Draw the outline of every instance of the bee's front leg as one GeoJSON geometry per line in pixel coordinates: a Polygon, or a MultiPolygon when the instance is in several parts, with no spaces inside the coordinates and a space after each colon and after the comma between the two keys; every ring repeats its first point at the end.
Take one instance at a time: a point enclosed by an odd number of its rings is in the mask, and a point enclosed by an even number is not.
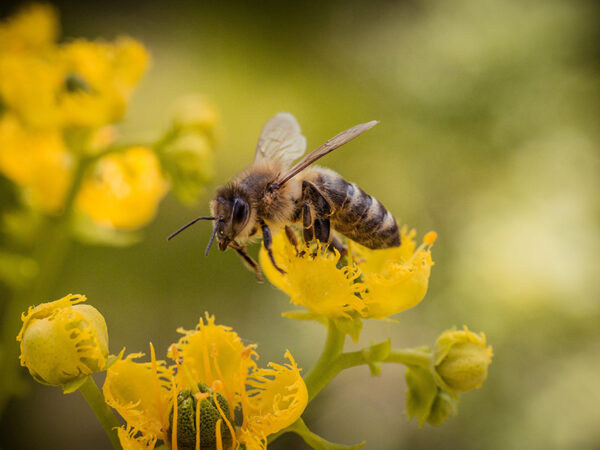
{"type": "Polygon", "coordinates": [[[259,222],[262,231],[263,237],[263,243],[268,253],[270,259],[273,265],[281,274],[285,275],[287,273],[279,267],[276,263],[273,255],[272,246],[272,235],[270,230],[267,224],[261,219],[259,222]]]}
{"type": "Polygon", "coordinates": [[[239,246],[233,247],[238,254],[242,259],[244,263],[250,270],[254,271],[256,279],[259,283],[263,283],[263,279],[258,265],[250,255],[246,252],[244,247],[239,246]]]}

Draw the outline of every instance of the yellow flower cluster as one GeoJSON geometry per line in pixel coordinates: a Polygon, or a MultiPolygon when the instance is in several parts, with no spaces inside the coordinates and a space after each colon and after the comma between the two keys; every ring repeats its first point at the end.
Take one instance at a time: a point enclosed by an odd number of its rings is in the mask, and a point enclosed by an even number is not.
{"type": "Polygon", "coordinates": [[[117,410],[128,424],[119,431],[119,437],[125,449],[153,448],[159,439],[173,448],[231,448],[262,449],[266,447],[266,438],[293,423],[301,416],[308,402],[308,393],[299,369],[288,350],[285,355],[289,362],[283,365],[271,363],[267,369],[258,368],[255,361],[258,356],[253,346],[244,346],[240,337],[228,327],[215,324],[214,317],[206,315],[206,321],[201,319],[194,330],[177,330],[185,336],[170,347],[169,355],[176,363],[170,366],[164,361],[157,361],[151,345],[151,362],[144,363],[135,361],[142,354],[133,354],[121,359],[109,368],[103,390],[107,403],[117,410]],[[240,417],[234,416],[233,411],[240,411],[240,417]]]}
{"type": "Polygon", "coordinates": [[[288,294],[292,303],[306,307],[313,316],[331,319],[372,318],[381,319],[413,307],[421,301],[426,294],[432,264],[431,248],[436,238],[435,232],[428,233],[419,247],[414,240],[416,232],[403,227],[401,231],[401,246],[382,250],[372,250],[351,242],[348,264],[342,264],[339,252],[317,246],[314,252],[308,247],[301,251],[292,244],[283,232],[273,238],[273,252],[276,261],[287,274],[282,274],[275,269],[269,259],[266,250],[262,246],[259,257],[264,273],[273,284],[288,294]]]}
{"type": "MultiPolygon", "coordinates": [[[[62,214],[70,189],[76,178],[75,173],[82,160],[106,151],[117,137],[112,125],[123,117],[131,94],[148,66],[149,56],[142,44],[131,38],[122,37],[110,42],[78,39],[61,44],[57,42],[59,26],[56,11],[50,6],[33,4],[0,24],[0,172],[20,187],[25,202],[35,209],[48,214],[62,214]]],[[[152,218],[159,202],[166,192],[168,183],[163,176],[158,157],[149,148],[134,147],[98,157],[81,182],[81,190],[74,203],[77,208],[101,226],[132,229],[143,225],[152,218]]]]}

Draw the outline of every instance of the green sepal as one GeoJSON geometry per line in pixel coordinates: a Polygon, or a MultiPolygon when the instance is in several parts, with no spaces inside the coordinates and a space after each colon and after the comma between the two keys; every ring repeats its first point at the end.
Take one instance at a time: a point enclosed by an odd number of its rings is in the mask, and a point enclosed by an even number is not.
{"type": "Polygon", "coordinates": [[[107,359],[106,366],[105,364],[104,370],[107,370],[118,361],[122,359],[123,356],[125,351],[125,347],[123,347],[123,349],[116,355],[109,355],[107,359]]]}
{"type": "Polygon", "coordinates": [[[428,419],[430,415],[432,407],[436,399],[438,392],[438,388],[433,377],[428,369],[416,366],[409,366],[406,371],[405,377],[408,388],[406,396],[406,407],[408,418],[416,418],[421,428],[428,419]]]}
{"type": "Polygon", "coordinates": [[[352,341],[356,344],[359,340],[361,331],[363,327],[363,323],[358,316],[350,319],[343,318],[335,319],[333,321],[338,329],[345,334],[351,337],[352,341]]]}
{"type": "Polygon", "coordinates": [[[63,393],[63,394],[67,394],[72,393],[79,389],[86,381],[88,377],[88,376],[70,381],[62,385],[63,393]]]}
{"type": "Polygon", "coordinates": [[[456,415],[458,411],[458,401],[447,393],[440,390],[433,404],[427,420],[430,424],[437,426],[442,424],[446,420],[456,415]]]}

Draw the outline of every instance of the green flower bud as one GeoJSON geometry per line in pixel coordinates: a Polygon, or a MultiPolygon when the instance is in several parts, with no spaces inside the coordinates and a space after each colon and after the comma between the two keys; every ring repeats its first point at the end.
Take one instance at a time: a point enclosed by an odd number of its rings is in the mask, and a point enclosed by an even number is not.
{"type": "Polygon", "coordinates": [[[437,339],[434,350],[434,377],[439,387],[454,396],[458,393],[467,391],[480,387],[487,376],[487,371],[493,354],[491,347],[486,347],[485,335],[472,333],[465,325],[463,330],[452,329],[445,332],[437,339]]]}
{"type": "MultiPolygon", "coordinates": [[[[219,393],[215,393],[203,383],[198,383],[199,393],[194,394],[190,389],[184,389],[179,392],[177,398],[177,440],[178,448],[185,449],[195,449],[197,433],[196,426],[196,415],[198,398],[200,400],[200,412],[199,429],[200,444],[202,449],[208,448],[212,449],[217,447],[217,440],[216,429],[217,423],[221,418],[221,438],[223,443],[228,444],[232,442],[232,436],[223,416],[231,423],[230,409],[227,400],[219,393]],[[215,396],[218,403],[218,408],[215,402],[215,396]],[[223,414],[219,411],[219,407],[223,414]]],[[[168,417],[172,433],[173,415],[173,410],[168,417]]]]}
{"type": "Polygon", "coordinates": [[[17,338],[20,343],[21,352],[20,359],[21,365],[27,367],[33,378],[40,383],[56,386],[74,382],[96,372],[104,370],[108,355],[108,336],[106,324],[102,315],[93,306],[76,304],[86,300],[86,296],[69,294],[61,299],[29,308],[28,313],[22,315],[23,326],[17,338]]]}
{"type": "Polygon", "coordinates": [[[203,132],[208,135],[212,136],[215,127],[219,119],[219,114],[216,108],[213,104],[199,96],[191,95],[179,99],[174,105],[172,115],[173,126],[177,130],[187,130],[192,129],[203,132]]]}
{"type": "Polygon", "coordinates": [[[165,146],[161,153],[161,160],[164,168],[169,175],[174,193],[184,202],[191,203],[196,200],[207,182],[212,178],[213,168],[213,162],[212,145],[206,136],[200,133],[191,131],[192,132],[183,132],[171,142],[165,146]]]}

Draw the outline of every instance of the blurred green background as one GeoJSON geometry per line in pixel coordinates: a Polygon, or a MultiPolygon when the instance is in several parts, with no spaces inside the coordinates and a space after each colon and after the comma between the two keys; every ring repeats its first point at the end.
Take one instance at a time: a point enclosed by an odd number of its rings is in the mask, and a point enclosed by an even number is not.
{"type": "MultiPolygon", "coordinates": [[[[600,209],[599,107],[600,101],[598,9],[596,2],[539,0],[441,2],[417,0],[400,2],[286,2],[118,3],[56,2],[62,17],[63,37],[111,38],[126,33],[142,40],[153,54],[153,66],[138,90],[121,129],[126,136],[156,137],[168,126],[168,107],[176,97],[196,91],[215,102],[221,115],[214,182],[192,210],[168,196],[140,244],[124,249],[75,245],[52,295],[43,301],[81,292],[106,316],[113,354],[126,345],[128,352],[147,351],[150,340],[164,358],[168,344],[177,339],[176,327],[192,328],[204,310],[216,315],[218,323],[230,325],[249,343],[257,343],[262,363],[281,360],[288,347],[302,368],[311,368],[324,341],[324,328],[279,317],[290,308],[285,295],[268,284],[258,285],[233,252],[202,254],[210,233],[208,224],[200,224],[168,244],[164,237],[188,220],[205,212],[213,189],[251,162],[259,131],[266,120],[280,110],[295,114],[312,149],[344,128],[373,119],[382,121],[375,129],[322,161],[381,200],[401,222],[417,228],[420,236],[432,229],[438,232],[429,294],[419,306],[396,317],[399,323],[367,322],[361,343],[391,338],[395,347],[432,344],[439,333],[455,324],[485,332],[496,354],[483,389],[463,395],[458,416],[439,427],[419,427],[406,419],[403,367],[387,365],[379,378],[371,378],[365,366],[342,373],[305,411],[307,425],[328,439],[349,444],[365,440],[367,449],[600,449],[600,209]]],[[[102,430],[79,394],[63,396],[60,389],[31,384],[30,394],[12,401],[2,419],[0,448],[51,449],[110,448],[102,430]]],[[[305,448],[299,437],[281,438],[272,448],[305,448]]],[[[14,5],[2,5],[2,13],[12,12],[14,5]]]]}

